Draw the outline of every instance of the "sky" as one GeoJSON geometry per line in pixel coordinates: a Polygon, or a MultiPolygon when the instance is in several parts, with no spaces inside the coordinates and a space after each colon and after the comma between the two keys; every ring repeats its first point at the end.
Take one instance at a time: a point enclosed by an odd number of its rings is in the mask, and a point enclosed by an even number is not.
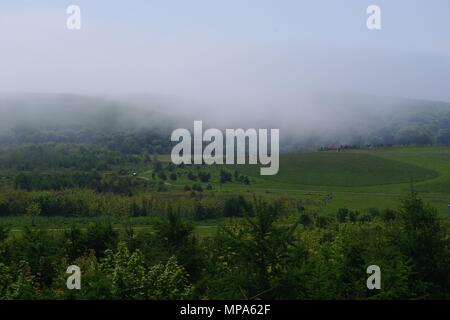
{"type": "Polygon", "coordinates": [[[272,108],[277,104],[291,104],[303,94],[309,92],[351,92],[445,101],[450,101],[450,2],[446,0],[305,0],[132,0],[128,1],[98,0],[48,1],[0,0],[0,92],[74,93],[92,95],[117,95],[146,94],[185,97],[207,104],[251,105],[263,108],[272,108]],[[366,28],[366,9],[371,3],[381,7],[382,30],[371,31],[366,28]],[[73,4],[81,7],[81,30],[71,31],[66,29],[66,8],[73,4]]]}

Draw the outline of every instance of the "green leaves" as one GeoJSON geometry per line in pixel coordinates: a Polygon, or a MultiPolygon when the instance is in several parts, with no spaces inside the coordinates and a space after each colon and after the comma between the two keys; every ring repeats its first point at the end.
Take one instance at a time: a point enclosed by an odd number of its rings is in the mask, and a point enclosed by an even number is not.
{"type": "Polygon", "coordinates": [[[143,254],[138,250],[131,254],[124,243],[120,243],[118,249],[114,254],[111,250],[107,251],[105,260],[102,265],[104,272],[108,273],[111,280],[111,290],[114,298],[121,299],[182,299],[189,298],[192,293],[192,288],[187,279],[187,274],[184,269],[178,263],[174,255],[165,263],[160,263],[148,268],[145,267],[143,254]]]}
{"type": "Polygon", "coordinates": [[[22,260],[18,265],[16,270],[12,269],[0,262],[0,300],[28,299],[33,298],[35,289],[35,280],[31,273],[30,269],[27,262],[22,260]]]}

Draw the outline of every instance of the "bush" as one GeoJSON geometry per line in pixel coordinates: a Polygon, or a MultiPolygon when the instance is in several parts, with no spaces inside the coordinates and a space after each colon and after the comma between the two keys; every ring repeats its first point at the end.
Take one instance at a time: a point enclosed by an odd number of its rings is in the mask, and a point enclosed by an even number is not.
{"type": "Polygon", "coordinates": [[[223,216],[226,217],[240,217],[246,215],[251,215],[252,213],[252,205],[248,202],[247,202],[243,196],[239,196],[235,197],[229,198],[224,201],[223,212],[223,216]]]}

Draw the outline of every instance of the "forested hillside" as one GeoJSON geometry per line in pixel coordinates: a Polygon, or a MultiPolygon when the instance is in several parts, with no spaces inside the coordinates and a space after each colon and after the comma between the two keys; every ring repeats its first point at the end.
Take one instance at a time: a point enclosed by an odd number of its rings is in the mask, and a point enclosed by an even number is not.
{"type": "Polygon", "coordinates": [[[237,123],[227,117],[215,116],[216,112],[213,104],[210,110],[197,109],[189,113],[184,112],[182,100],[175,103],[168,99],[147,97],[138,103],[128,104],[119,99],[87,97],[74,95],[27,94],[19,96],[13,95],[0,96],[0,145],[58,142],[63,143],[80,143],[99,144],[112,150],[128,154],[149,153],[168,153],[170,149],[170,134],[173,129],[180,127],[191,128],[194,120],[202,120],[221,129],[228,127],[233,128],[237,125],[249,128],[266,127],[281,128],[281,146],[284,151],[323,147],[332,144],[356,147],[371,145],[450,145],[450,103],[388,98],[359,95],[335,95],[325,94],[314,98],[309,102],[299,102],[299,106],[281,107],[277,115],[268,117],[263,121],[259,120],[265,112],[255,111],[255,120],[241,120],[237,123]],[[301,114],[297,115],[297,108],[307,109],[301,114]]]}

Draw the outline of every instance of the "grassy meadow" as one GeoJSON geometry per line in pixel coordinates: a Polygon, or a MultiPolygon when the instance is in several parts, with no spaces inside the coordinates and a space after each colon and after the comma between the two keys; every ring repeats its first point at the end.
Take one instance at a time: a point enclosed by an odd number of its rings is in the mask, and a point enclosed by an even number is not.
{"type": "MultiPolygon", "coordinates": [[[[242,165],[228,166],[231,171],[236,170],[250,177],[251,184],[244,186],[238,183],[228,183],[218,187],[213,191],[228,193],[240,192],[245,193],[257,193],[267,197],[283,196],[304,199],[321,199],[325,197],[329,198],[324,208],[327,212],[334,213],[338,208],[345,207],[356,210],[366,210],[372,208],[396,208],[400,203],[402,196],[410,190],[411,186],[418,191],[423,199],[436,207],[443,216],[448,212],[447,206],[450,202],[450,147],[386,147],[384,148],[348,150],[337,152],[308,152],[292,154],[282,154],[280,158],[280,170],[276,176],[259,176],[259,165],[242,165]]],[[[211,173],[213,182],[218,182],[220,167],[212,166],[206,169],[211,173]]],[[[174,190],[181,188],[190,180],[181,179],[170,183],[174,190]]],[[[170,162],[170,155],[159,156],[160,161],[170,162]]]]}
{"type": "MultiPolygon", "coordinates": [[[[318,210],[325,214],[334,215],[339,208],[364,211],[372,209],[398,208],[403,197],[410,189],[412,185],[424,201],[434,206],[442,217],[447,216],[447,206],[450,202],[450,147],[385,147],[387,148],[347,150],[339,152],[307,152],[281,155],[279,173],[274,176],[259,176],[259,165],[243,165],[225,166],[231,172],[236,171],[249,177],[251,183],[247,185],[234,181],[222,184],[219,181],[220,171],[224,166],[202,166],[201,170],[211,175],[212,190],[206,190],[206,184],[198,183],[203,187],[202,200],[207,203],[221,202],[224,197],[242,195],[249,199],[256,196],[268,199],[277,199],[282,198],[302,201],[309,209],[318,210]]],[[[160,192],[149,191],[163,203],[171,203],[181,207],[193,205],[191,197],[183,188],[193,182],[183,174],[175,182],[168,179],[165,183],[167,190],[160,192]]],[[[39,216],[36,225],[43,226],[54,232],[59,232],[74,224],[84,224],[94,221],[104,219],[104,217],[51,217],[39,216]]],[[[123,217],[119,215],[113,215],[109,218],[116,229],[131,225],[135,230],[152,229],[153,217],[123,217]]],[[[214,234],[218,226],[228,220],[224,218],[198,221],[195,225],[195,233],[202,238],[214,234]]],[[[20,234],[20,227],[30,225],[30,217],[18,215],[0,218],[1,223],[9,226],[13,233],[20,234]]],[[[153,165],[126,166],[126,172],[136,171],[136,178],[148,181],[159,180],[153,174],[153,165]]],[[[157,158],[161,163],[170,164],[170,155],[158,155],[157,158]]]]}

